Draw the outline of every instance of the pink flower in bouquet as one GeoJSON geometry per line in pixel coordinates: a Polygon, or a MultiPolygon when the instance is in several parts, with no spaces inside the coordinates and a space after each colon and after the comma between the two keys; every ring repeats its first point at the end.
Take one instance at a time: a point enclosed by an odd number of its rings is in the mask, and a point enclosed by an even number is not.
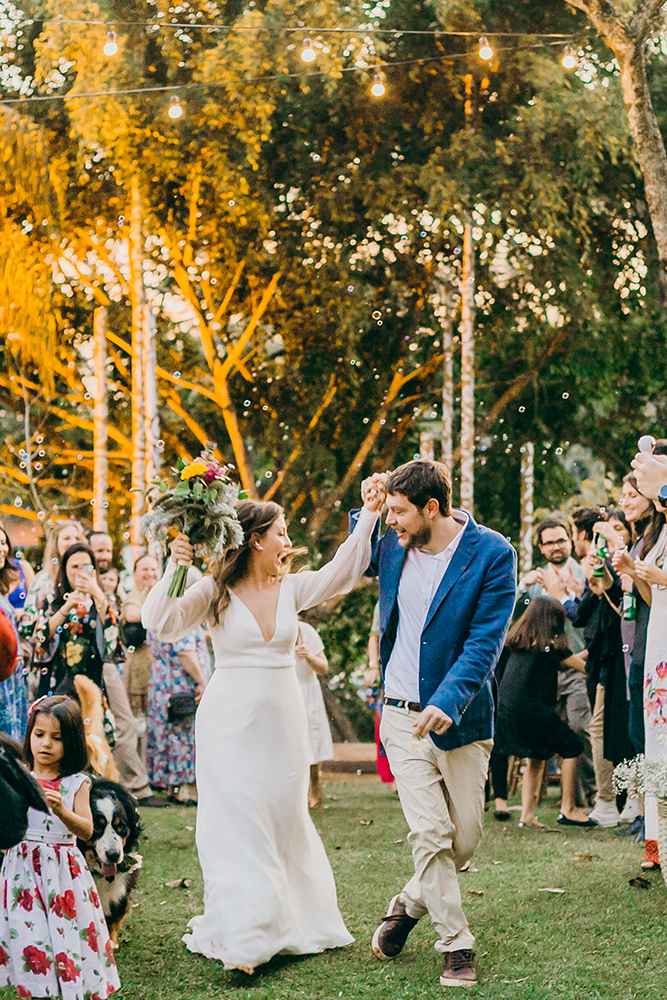
{"type": "Polygon", "coordinates": [[[655,670],[658,677],[663,678],[667,676],[667,661],[663,661],[656,666],[655,670]]]}
{"type": "Polygon", "coordinates": [[[222,468],[216,463],[210,463],[204,475],[204,481],[209,484],[217,479],[223,478],[222,468]]]}

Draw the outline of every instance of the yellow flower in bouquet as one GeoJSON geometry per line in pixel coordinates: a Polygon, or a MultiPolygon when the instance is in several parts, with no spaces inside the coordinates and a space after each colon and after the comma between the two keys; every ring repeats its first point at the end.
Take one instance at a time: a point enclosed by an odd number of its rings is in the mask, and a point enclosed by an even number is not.
{"type": "Polygon", "coordinates": [[[180,474],[180,478],[182,481],[187,480],[197,475],[202,475],[206,473],[208,468],[207,464],[202,459],[198,458],[193,461],[182,470],[180,474]]]}

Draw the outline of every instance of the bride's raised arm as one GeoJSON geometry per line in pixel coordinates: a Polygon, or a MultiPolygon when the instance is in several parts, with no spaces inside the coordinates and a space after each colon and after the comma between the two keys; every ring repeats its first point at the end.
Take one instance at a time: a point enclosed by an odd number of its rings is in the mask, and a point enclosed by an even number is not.
{"type": "Polygon", "coordinates": [[[168,590],[176,568],[174,562],[169,558],[163,577],[150,591],[142,607],[142,624],[160,639],[169,642],[176,642],[208,619],[215,592],[215,585],[212,579],[206,576],[189,588],[181,598],[168,597],[168,590]]]}
{"type": "Polygon", "coordinates": [[[289,579],[294,591],[297,611],[312,607],[332,597],[348,593],[361,579],[370,562],[372,545],[371,538],[379,517],[379,512],[364,508],[360,514],[353,531],[338,549],[331,561],[316,571],[305,571],[291,575],[289,579]]]}

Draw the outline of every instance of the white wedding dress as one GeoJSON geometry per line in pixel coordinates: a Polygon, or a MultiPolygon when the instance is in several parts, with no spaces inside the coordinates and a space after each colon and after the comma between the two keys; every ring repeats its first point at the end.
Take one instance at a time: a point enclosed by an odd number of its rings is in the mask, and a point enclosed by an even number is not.
{"type": "Polygon", "coordinates": [[[226,968],[253,969],[278,953],[311,954],[353,942],[338,909],[333,874],[321,840],[310,817],[307,804],[309,770],[307,717],[296,674],[294,653],[298,612],[353,589],[370,562],[370,537],[378,515],[363,510],[354,531],[339,548],[331,562],[319,569],[286,575],[280,586],[274,635],[267,644],[253,615],[234,593],[220,624],[212,624],[211,607],[216,588],[211,577],[204,577],[177,600],[166,595],[174,569],[171,560],[162,580],[150,591],[142,610],[143,625],[164,640],[174,641],[208,618],[215,656],[215,669],[196,714],[196,773],[199,802],[195,837],[204,879],[204,914],[190,920],[191,932],[183,938],[189,950],[223,962],[226,968]]]}

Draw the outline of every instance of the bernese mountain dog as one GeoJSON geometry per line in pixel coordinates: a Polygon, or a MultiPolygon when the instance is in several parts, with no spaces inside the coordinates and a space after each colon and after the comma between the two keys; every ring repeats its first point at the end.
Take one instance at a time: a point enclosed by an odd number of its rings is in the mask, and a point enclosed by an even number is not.
{"type": "Polygon", "coordinates": [[[118,933],[130,907],[131,894],[137,884],[139,871],[142,865],[141,855],[136,852],[141,832],[141,821],[136,801],[132,795],[116,782],[93,777],[90,795],[90,803],[94,827],[91,838],[86,842],[79,841],[79,845],[94,879],[108,927],[113,949],[118,947],[118,933]]]}

